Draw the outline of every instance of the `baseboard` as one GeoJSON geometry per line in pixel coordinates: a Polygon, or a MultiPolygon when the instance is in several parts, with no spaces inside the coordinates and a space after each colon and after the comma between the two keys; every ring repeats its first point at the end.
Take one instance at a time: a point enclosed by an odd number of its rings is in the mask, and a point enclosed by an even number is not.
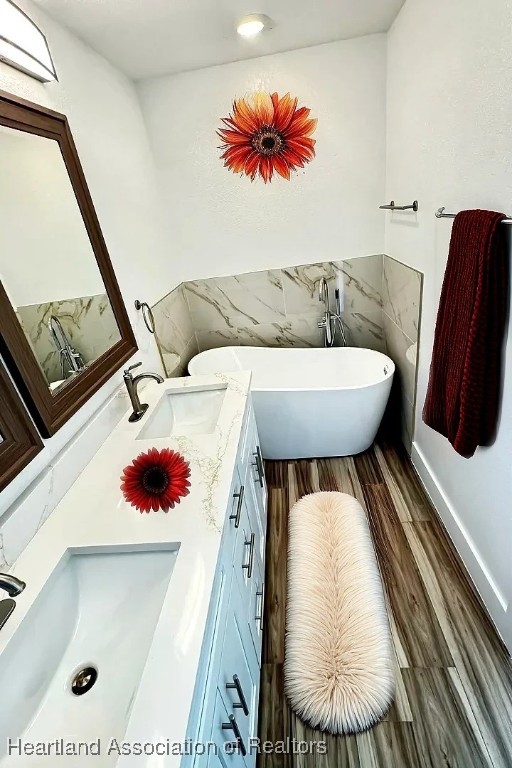
{"type": "Polygon", "coordinates": [[[495,626],[506,643],[510,647],[509,631],[507,617],[507,600],[496,584],[475,544],[452,505],[440,486],[436,476],[417,444],[413,443],[411,459],[417,473],[460,557],[495,626]]]}

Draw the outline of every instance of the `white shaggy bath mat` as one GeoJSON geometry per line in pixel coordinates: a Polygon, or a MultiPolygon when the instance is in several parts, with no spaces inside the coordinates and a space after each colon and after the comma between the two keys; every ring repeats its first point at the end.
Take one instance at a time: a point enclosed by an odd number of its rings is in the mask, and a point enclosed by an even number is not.
{"type": "Polygon", "coordinates": [[[287,605],[286,610],[285,691],[292,709],[310,726],[335,734],[349,734],[364,731],[379,721],[389,709],[394,694],[394,667],[392,646],[380,575],[364,510],[356,499],[349,495],[336,492],[313,493],[300,499],[291,510],[289,525],[287,605]]]}

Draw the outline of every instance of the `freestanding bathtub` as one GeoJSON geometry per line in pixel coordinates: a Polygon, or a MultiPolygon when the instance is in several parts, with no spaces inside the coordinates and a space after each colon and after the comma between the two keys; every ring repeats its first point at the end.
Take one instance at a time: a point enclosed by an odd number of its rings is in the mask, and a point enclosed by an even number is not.
{"type": "Polygon", "coordinates": [[[352,455],[364,451],[372,444],[383,416],[389,395],[395,368],[393,361],[385,355],[372,350],[352,347],[321,349],[238,347],[232,346],[205,351],[194,357],[189,364],[189,372],[194,375],[227,372],[237,370],[253,370],[252,391],[256,418],[264,459],[286,459],[352,455]]]}

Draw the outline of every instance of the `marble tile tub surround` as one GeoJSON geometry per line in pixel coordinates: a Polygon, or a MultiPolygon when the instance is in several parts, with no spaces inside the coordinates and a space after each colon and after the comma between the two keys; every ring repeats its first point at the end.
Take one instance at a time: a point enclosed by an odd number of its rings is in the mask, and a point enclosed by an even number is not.
{"type": "Polygon", "coordinates": [[[152,307],[155,324],[155,334],[164,368],[168,377],[178,377],[186,373],[188,362],[198,351],[195,330],[193,326],[189,307],[184,295],[184,284],[181,284],[152,307]]]}
{"type": "Polygon", "coordinates": [[[394,360],[397,370],[395,392],[392,393],[392,404],[400,414],[402,440],[410,453],[414,436],[414,419],[416,404],[417,361],[422,299],[423,274],[392,258],[385,256],[383,260],[382,283],[383,323],[387,354],[394,360]]]}
{"type": "Polygon", "coordinates": [[[181,284],[153,307],[157,336],[164,365],[169,376],[183,375],[190,359],[199,351],[234,344],[239,345],[293,347],[320,347],[323,342],[323,335],[317,324],[323,310],[318,298],[319,283],[323,277],[327,278],[332,298],[336,286],[343,288],[343,317],[348,344],[388,353],[397,366],[395,404],[400,413],[404,443],[410,450],[414,417],[416,370],[416,356],[422,284],[422,274],[385,255],[379,254],[333,262],[320,262],[297,266],[192,281],[181,284]]]}
{"type": "Polygon", "coordinates": [[[321,278],[325,277],[330,285],[332,296],[334,285],[343,284],[345,297],[345,322],[351,344],[385,350],[382,326],[382,256],[378,255],[352,261],[324,262],[182,283],[153,307],[157,335],[164,364],[169,375],[181,375],[189,360],[198,351],[233,344],[268,346],[282,346],[313,347],[321,346],[323,337],[317,326],[322,310],[318,300],[318,289],[321,278]]]}

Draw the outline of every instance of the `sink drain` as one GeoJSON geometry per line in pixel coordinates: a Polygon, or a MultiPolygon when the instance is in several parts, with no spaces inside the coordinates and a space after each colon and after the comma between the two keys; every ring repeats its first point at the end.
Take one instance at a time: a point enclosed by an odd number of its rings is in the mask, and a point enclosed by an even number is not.
{"type": "Polygon", "coordinates": [[[88,666],[78,671],[74,676],[71,682],[71,690],[74,695],[79,696],[83,695],[89,691],[93,687],[96,682],[98,675],[97,669],[91,666],[88,666]]]}

